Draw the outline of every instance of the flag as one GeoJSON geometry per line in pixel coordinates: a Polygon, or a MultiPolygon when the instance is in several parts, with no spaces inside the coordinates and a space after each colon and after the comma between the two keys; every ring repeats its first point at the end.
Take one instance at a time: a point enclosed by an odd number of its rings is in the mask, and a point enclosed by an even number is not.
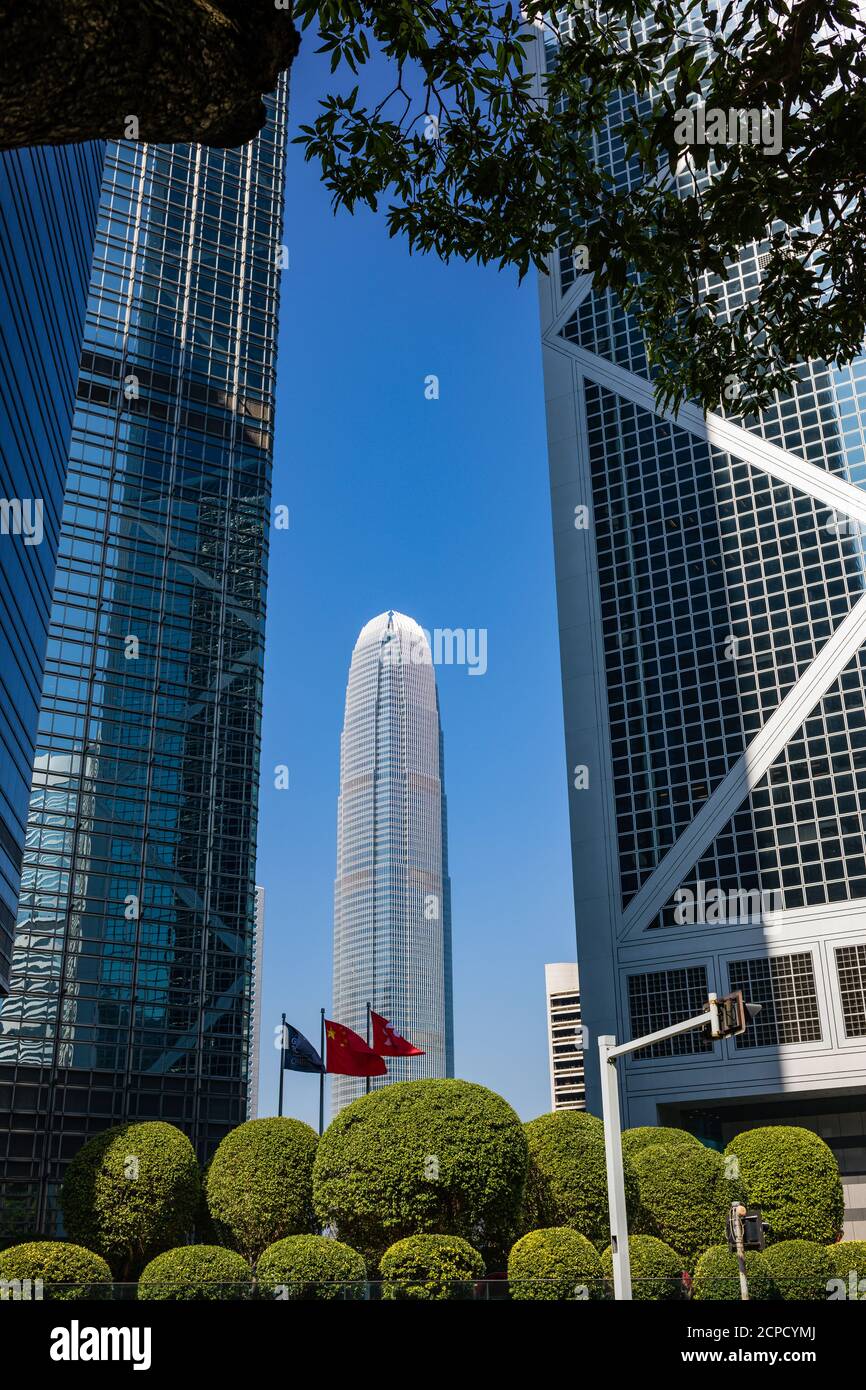
{"type": "Polygon", "coordinates": [[[283,1065],[285,1069],[301,1072],[320,1074],[325,1070],[321,1057],[306,1037],[291,1025],[286,1024],[284,1036],[283,1065]]]}
{"type": "Polygon", "coordinates": [[[343,1025],[326,1019],[326,1072],[335,1074],[362,1077],[387,1075],[387,1067],[359,1035],[343,1025]]]}
{"type": "Polygon", "coordinates": [[[425,1055],[423,1050],[419,1049],[395,1032],[388,1020],[371,1010],[370,1014],[372,1022],[373,1038],[372,1048],[375,1053],[381,1056],[410,1056],[425,1055]]]}

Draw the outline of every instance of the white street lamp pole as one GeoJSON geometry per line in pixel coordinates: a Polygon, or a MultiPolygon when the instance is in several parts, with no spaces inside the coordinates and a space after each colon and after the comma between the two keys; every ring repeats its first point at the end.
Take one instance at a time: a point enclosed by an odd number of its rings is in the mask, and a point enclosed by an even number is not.
{"type": "Polygon", "coordinates": [[[717,995],[709,994],[707,1011],[689,1019],[640,1038],[618,1045],[613,1035],[605,1035],[598,1038],[600,1062],[609,1210],[615,1298],[619,1300],[632,1300],[632,1291],[628,1239],[628,1229],[621,1142],[621,1123],[616,1062],[619,1057],[688,1031],[709,1026],[713,1037],[720,1037],[717,995]]]}

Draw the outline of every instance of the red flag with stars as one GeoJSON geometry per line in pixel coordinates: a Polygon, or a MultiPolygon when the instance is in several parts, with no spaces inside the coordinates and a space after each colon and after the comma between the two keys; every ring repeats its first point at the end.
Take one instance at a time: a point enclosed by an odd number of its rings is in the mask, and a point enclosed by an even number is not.
{"type": "Polygon", "coordinates": [[[395,1032],[389,1021],[371,1010],[373,1038],[372,1050],[380,1056],[412,1056],[425,1055],[423,1050],[419,1049],[395,1032]]]}
{"type": "Polygon", "coordinates": [[[384,1062],[367,1044],[359,1035],[344,1025],[325,1019],[326,1047],[326,1073],[362,1077],[387,1075],[387,1067],[384,1062]]]}

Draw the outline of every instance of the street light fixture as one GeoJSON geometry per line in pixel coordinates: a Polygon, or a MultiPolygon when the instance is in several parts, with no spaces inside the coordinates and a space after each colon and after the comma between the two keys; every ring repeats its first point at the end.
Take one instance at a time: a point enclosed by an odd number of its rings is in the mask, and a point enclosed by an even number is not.
{"type": "Polygon", "coordinates": [[[605,1146],[615,1299],[631,1301],[632,1295],[627,1218],[621,1142],[621,1124],[616,1061],[620,1057],[692,1030],[709,1028],[713,1040],[741,1034],[760,1010],[761,1005],[745,1003],[741,990],[719,999],[715,993],[710,993],[703,1011],[696,1016],[626,1043],[618,1044],[612,1035],[601,1036],[598,1041],[600,1058],[605,1146]]]}

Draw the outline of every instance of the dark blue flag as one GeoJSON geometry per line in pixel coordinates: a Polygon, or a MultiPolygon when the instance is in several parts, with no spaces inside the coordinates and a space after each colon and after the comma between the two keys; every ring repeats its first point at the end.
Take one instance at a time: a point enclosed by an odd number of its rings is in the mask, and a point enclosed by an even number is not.
{"type": "Polygon", "coordinates": [[[301,1072],[319,1074],[324,1072],[324,1066],[321,1057],[306,1037],[290,1025],[286,1023],[285,1028],[283,1065],[285,1069],[301,1072]]]}

